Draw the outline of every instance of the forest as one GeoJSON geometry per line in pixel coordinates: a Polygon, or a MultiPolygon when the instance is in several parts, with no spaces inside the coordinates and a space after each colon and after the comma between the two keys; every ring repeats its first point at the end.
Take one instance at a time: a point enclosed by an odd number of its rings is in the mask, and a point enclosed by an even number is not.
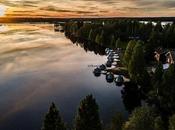
{"type": "MultiPolygon", "coordinates": [[[[107,21],[77,22],[73,21],[67,22],[63,25],[65,36],[75,42],[79,41],[90,42],[94,46],[98,46],[102,48],[109,48],[113,49],[120,48],[123,50],[122,64],[125,67],[130,78],[130,81],[124,83],[124,87],[122,91],[123,98],[123,102],[129,113],[128,119],[126,118],[119,112],[111,119],[111,123],[108,125],[103,122],[100,118],[98,104],[93,96],[91,95],[86,96],[81,102],[74,120],[73,127],[69,129],[80,130],[150,130],[175,130],[175,67],[173,62],[167,69],[163,69],[163,62],[155,60],[154,56],[157,49],[160,48],[168,50],[173,50],[175,47],[175,23],[170,23],[162,24],[162,22],[153,22],[151,21],[145,22],[133,20],[114,20],[112,21],[107,21]],[[155,72],[148,69],[150,66],[155,68],[155,72]],[[144,104],[140,103],[144,100],[144,104]]],[[[64,130],[68,129],[60,116],[59,112],[54,103],[53,102],[44,120],[42,130],[64,130]]]]}

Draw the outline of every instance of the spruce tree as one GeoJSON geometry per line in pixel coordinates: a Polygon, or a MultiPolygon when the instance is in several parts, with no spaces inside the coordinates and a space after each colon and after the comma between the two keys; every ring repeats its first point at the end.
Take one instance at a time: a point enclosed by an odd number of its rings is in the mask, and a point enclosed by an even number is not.
{"type": "Polygon", "coordinates": [[[119,112],[115,114],[112,119],[110,127],[110,130],[122,130],[122,127],[124,123],[124,118],[122,114],[123,113],[119,113],[119,112]]]}
{"type": "Polygon", "coordinates": [[[115,43],[115,48],[121,48],[122,44],[122,40],[121,42],[120,38],[118,38],[115,43]]]}
{"type": "Polygon", "coordinates": [[[131,61],[131,55],[132,57],[133,50],[136,44],[136,41],[135,40],[131,40],[128,44],[124,54],[123,61],[126,66],[128,66],[130,59],[131,61]]]}
{"type": "Polygon", "coordinates": [[[123,129],[124,130],[154,130],[154,125],[155,113],[151,107],[139,107],[141,108],[136,108],[133,112],[129,118],[129,120],[124,124],[123,129]]]}
{"type": "Polygon", "coordinates": [[[163,70],[163,65],[160,63],[159,63],[156,68],[154,76],[154,82],[160,82],[162,80],[163,70]]]}
{"type": "Polygon", "coordinates": [[[171,118],[170,116],[169,123],[169,130],[175,130],[175,116],[174,114],[171,118]]]}
{"type": "Polygon", "coordinates": [[[66,130],[66,128],[60,116],[59,112],[54,103],[52,103],[47,114],[46,113],[44,121],[43,123],[42,130],[66,130]]]}
{"type": "Polygon", "coordinates": [[[163,97],[161,99],[163,100],[160,100],[161,106],[164,109],[170,114],[174,113],[175,111],[175,79],[174,81],[175,77],[175,68],[174,64],[172,64],[165,73],[164,73],[162,82],[160,86],[160,91],[161,95],[159,96],[163,97]]]}
{"type": "Polygon", "coordinates": [[[165,130],[164,123],[162,120],[163,119],[159,116],[155,118],[154,123],[154,130],[165,130]]]}
{"type": "Polygon", "coordinates": [[[75,119],[75,130],[102,130],[102,128],[99,116],[99,109],[95,99],[94,99],[92,95],[88,95],[87,97],[86,95],[86,98],[82,100],[78,109],[78,111],[77,115],[75,119]]]}
{"type": "Polygon", "coordinates": [[[143,86],[141,85],[146,86],[148,82],[146,82],[144,81],[149,79],[149,76],[145,68],[144,54],[143,51],[142,42],[138,41],[134,48],[131,59],[129,63],[128,70],[131,80],[132,80],[137,83],[137,84],[143,86]]]}

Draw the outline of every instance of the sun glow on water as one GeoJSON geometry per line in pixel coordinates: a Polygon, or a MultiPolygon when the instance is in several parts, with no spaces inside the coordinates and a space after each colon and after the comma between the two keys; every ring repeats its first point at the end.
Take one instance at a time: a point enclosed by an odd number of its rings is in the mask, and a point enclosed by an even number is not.
{"type": "Polygon", "coordinates": [[[0,16],[4,16],[6,9],[6,7],[5,6],[0,4],[0,16]]]}

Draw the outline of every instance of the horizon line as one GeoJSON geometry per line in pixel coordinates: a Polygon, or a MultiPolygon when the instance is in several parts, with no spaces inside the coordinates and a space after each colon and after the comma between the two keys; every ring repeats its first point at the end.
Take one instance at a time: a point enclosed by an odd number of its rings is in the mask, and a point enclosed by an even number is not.
{"type": "Polygon", "coordinates": [[[160,21],[175,22],[175,16],[93,16],[79,17],[75,16],[71,17],[70,16],[66,17],[50,17],[36,16],[38,17],[32,16],[34,17],[28,16],[9,16],[11,17],[5,16],[0,16],[0,23],[11,23],[20,22],[18,23],[23,22],[58,22],[56,21],[60,22],[64,22],[73,20],[74,21],[85,21],[102,20],[118,20],[122,19],[126,20],[128,19],[132,20],[147,21],[160,21]]]}

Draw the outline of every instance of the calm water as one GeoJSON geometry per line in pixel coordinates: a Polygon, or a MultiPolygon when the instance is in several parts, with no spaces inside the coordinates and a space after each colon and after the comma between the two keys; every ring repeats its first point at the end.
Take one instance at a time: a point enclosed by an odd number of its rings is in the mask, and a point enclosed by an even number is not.
{"type": "Polygon", "coordinates": [[[72,44],[70,40],[65,38],[63,33],[54,32],[53,25],[17,25],[6,25],[0,26],[0,130],[38,130],[41,126],[42,120],[45,113],[46,113],[51,102],[55,102],[59,109],[64,121],[71,124],[76,112],[80,100],[88,94],[93,94],[99,104],[101,117],[104,121],[108,121],[113,113],[118,111],[125,112],[125,109],[122,102],[121,93],[121,88],[115,86],[115,84],[108,84],[105,80],[105,76],[95,77],[92,72],[94,68],[88,65],[98,65],[106,62],[106,56],[97,55],[93,52],[87,52],[79,46],[72,44]]]}

